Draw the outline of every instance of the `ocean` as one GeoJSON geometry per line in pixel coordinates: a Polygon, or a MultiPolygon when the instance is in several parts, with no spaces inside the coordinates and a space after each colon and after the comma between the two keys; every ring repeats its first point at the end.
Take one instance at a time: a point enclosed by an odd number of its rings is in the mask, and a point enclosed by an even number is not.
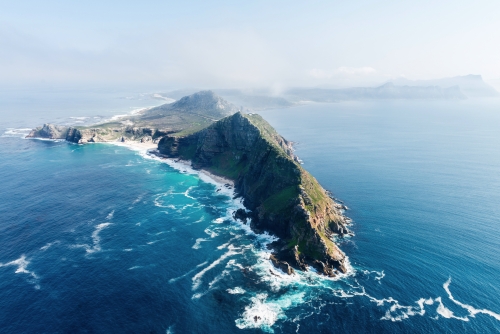
{"type": "Polygon", "coordinates": [[[81,124],[161,103],[152,100],[120,99],[112,94],[95,98],[70,98],[62,104],[57,96],[47,100],[18,103],[19,99],[1,103],[0,172],[0,332],[5,333],[311,333],[381,333],[500,333],[500,219],[500,102],[495,99],[456,101],[388,101],[315,104],[258,112],[287,139],[293,141],[304,166],[321,184],[349,207],[345,214],[352,219],[354,236],[338,240],[352,265],[349,274],[331,280],[311,272],[288,276],[271,267],[267,245],[274,237],[254,234],[245,224],[232,220],[232,212],[242,206],[228,188],[182,165],[169,164],[139,151],[110,144],[73,145],[65,142],[22,139],[29,128],[54,119],[60,124],[81,124]]]}

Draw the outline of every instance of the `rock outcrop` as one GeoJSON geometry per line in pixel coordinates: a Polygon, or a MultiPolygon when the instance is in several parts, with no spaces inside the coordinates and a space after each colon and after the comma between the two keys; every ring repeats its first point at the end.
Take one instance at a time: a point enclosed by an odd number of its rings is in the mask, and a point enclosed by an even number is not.
{"type": "Polygon", "coordinates": [[[104,127],[86,128],[66,127],[58,126],[51,124],[45,124],[41,127],[37,127],[28,134],[27,138],[34,138],[57,139],[65,140],[69,142],[81,144],[86,143],[99,142],[120,141],[131,140],[143,142],[157,142],[160,137],[167,135],[170,131],[151,128],[131,127],[132,126],[121,127],[104,127]]]}
{"type": "Polygon", "coordinates": [[[190,160],[194,168],[207,170],[215,174],[233,179],[237,193],[243,197],[245,206],[252,211],[252,229],[259,231],[268,231],[280,237],[281,241],[275,245],[274,262],[276,266],[286,272],[290,272],[288,265],[304,270],[311,266],[328,276],[333,276],[338,272],[347,272],[345,255],[332,240],[333,236],[348,233],[347,227],[348,221],[341,213],[341,207],[333,201],[315,179],[301,167],[293,153],[291,143],[282,138],[267,122],[258,115],[247,115],[239,112],[231,116],[221,119],[205,129],[190,135],[184,136],[167,135],[160,140],[158,147],[160,154],[169,157],[190,160]]]}

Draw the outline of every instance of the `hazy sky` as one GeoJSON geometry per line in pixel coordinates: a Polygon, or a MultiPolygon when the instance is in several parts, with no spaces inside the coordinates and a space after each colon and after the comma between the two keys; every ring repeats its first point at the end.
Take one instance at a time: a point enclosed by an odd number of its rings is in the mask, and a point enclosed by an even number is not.
{"type": "Polygon", "coordinates": [[[292,86],[331,86],[374,85],[402,75],[410,79],[427,79],[479,73],[492,84],[500,83],[500,1],[460,1],[269,1],[107,1],[103,0],[69,1],[0,1],[0,85],[49,83],[63,85],[119,85],[179,87],[248,87],[267,86],[278,90],[292,86]]]}

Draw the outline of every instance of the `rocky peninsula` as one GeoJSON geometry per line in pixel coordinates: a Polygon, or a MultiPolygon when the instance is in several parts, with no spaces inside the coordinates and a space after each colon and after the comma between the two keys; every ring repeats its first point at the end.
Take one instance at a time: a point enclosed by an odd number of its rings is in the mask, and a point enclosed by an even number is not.
{"type": "Polygon", "coordinates": [[[244,222],[250,221],[252,229],[257,232],[267,231],[279,237],[279,241],[273,243],[273,253],[270,258],[274,265],[290,275],[296,270],[307,270],[310,265],[320,273],[331,277],[347,271],[346,256],[333,241],[335,236],[341,236],[349,233],[347,227],[349,220],[342,215],[343,206],[335,202],[310,173],[303,169],[293,151],[291,143],[278,134],[263,118],[256,114],[245,114],[210,91],[204,91],[185,97],[174,103],[150,109],[141,115],[128,118],[120,123],[109,123],[89,128],[63,127],[47,124],[32,131],[28,137],[37,138],[63,139],[75,143],[122,141],[131,141],[157,143],[157,154],[167,158],[189,160],[193,167],[234,181],[236,197],[243,197],[246,210],[240,209],[234,213],[234,217],[244,222]]]}

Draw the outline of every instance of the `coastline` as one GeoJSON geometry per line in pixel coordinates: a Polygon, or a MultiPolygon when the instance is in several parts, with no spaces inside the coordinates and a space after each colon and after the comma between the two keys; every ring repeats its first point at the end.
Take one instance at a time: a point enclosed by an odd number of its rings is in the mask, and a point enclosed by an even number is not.
{"type": "Polygon", "coordinates": [[[99,143],[110,144],[124,147],[137,151],[141,151],[145,150],[146,152],[151,149],[155,149],[157,148],[157,144],[151,142],[147,142],[143,143],[136,141],[127,141],[123,142],[115,141],[117,142],[110,141],[108,142],[101,142],[99,143]]]}
{"type": "MultiPolygon", "coordinates": [[[[259,233],[255,231],[250,227],[252,223],[244,223],[234,218],[231,213],[231,216],[236,224],[245,230],[247,234],[250,234],[262,239],[262,252],[259,256],[266,264],[264,272],[267,279],[273,281],[279,280],[279,282],[285,282],[300,281],[304,279],[309,280],[312,274],[328,281],[338,281],[350,276],[354,275],[356,271],[350,262],[349,257],[345,254],[345,263],[347,271],[344,273],[339,272],[336,276],[332,277],[324,275],[320,275],[316,269],[312,266],[308,266],[307,272],[298,270],[291,274],[287,273],[273,264],[271,258],[274,248],[269,248],[269,245],[281,239],[276,236],[266,231],[259,233]]],[[[205,182],[213,184],[217,187],[217,191],[225,194],[230,197],[237,207],[249,211],[243,204],[243,199],[235,200],[235,194],[234,181],[226,178],[215,175],[203,169],[194,169],[191,165],[191,161],[166,157],[161,154],[156,150],[149,150],[145,153],[147,157],[158,160],[181,172],[197,175],[205,182]],[[228,183],[230,187],[225,187],[228,183]]],[[[344,215],[344,209],[341,214],[352,223],[352,220],[348,218],[344,215]]],[[[336,239],[331,241],[337,242],[336,239]]]]}
{"type": "Polygon", "coordinates": [[[182,171],[189,169],[191,173],[202,174],[211,179],[218,185],[223,186],[228,185],[232,188],[234,188],[234,182],[233,180],[216,175],[204,169],[195,170],[191,165],[191,161],[179,159],[169,158],[162,155],[156,150],[148,150],[148,155],[153,155],[161,159],[175,169],[182,171]]]}
{"type": "MultiPolygon", "coordinates": [[[[292,251],[289,251],[290,247],[288,243],[284,243],[285,238],[279,243],[273,244],[274,257],[269,258],[276,269],[280,269],[285,273],[289,275],[294,273],[293,267],[288,262],[294,263],[302,270],[309,271],[315,262],[307,258],[305,251],[311,252],[316,251],[311,258],[324,255],[319,261],[316,269],[327,276],[334,277],[340,273],[347,274],[349,265],[343,260],[347,257],[336,245],[337,240],[332,238],[335,232],[341,235],[349,230],[341,223],[346,221],[342,211],[335,211],[335,209],[341,209],[333,203],[333,207],[327,203],[332,200],[327,196],[324,207],[320,205],[318,210],[327,210],[323,213],[329,218],[331,213],[336,215],[332,218],[341,227],[336,226],[338,230],[333,230],[332,234],[319,234],[321,243],[317,240],[316,227],[313,226],[312,237],[305,232],[307,241],[311,241],[312,246],[306,248],[301,258],[298,257],[299,252],[296,245],[294,255],[290,255],[292,251]],[[283,245],[287,245],[287,250],[283,245]]],[[[121,146],[134,151],[138,151],[142,157],[156,159],[183,173],[196,174],[199,179],[205,182],[215,185],[215,193],[225,194],[235,202],[239,202],[236,209],[228,214],[228,218],[239,219],[245,224],[247,218],[253,217],[253,223],[245,227],[251,230],[256,235],[262,234],[265,231],[282,236],[283,229],[266,228],[265,225],[259,226],[258,221],[275,221],[272,219],[267,219],[263,216],[252,216],[248,208],[243,205],[243,198],[248,199],[246,193],[240,195],[236,190],[234,181],[226,177],[217,175],[205,169],[196,169],[192,167],[192,162],[187,160],[191,157],[185,157],[186,161],[181,159],[175,155],[164,154],[163,150],[160,152],[162,141],[157,145],[151,140],[144,142],[133,140],[120,141],[111,139],[110,141],[96,141],[101,143],[121,146]],[[243,196],[238,200],[236,200],[237,195],[243,196]]],[[[290,215],[286,212],[292,212],[291,216],[295,215],[300,219],[309,219],[310,213],[306,208],[307,200],[312,201],[305,191],[302,187],[303,199],[299,196],[301,212],[293,210],[274,215],[283,221],[281,224],[285,224],[290,215]]],[[[307,177],[308,174],[304,174],[305,181],[300,181],[307,187],[308,191],[314,191],[314,186],[322,188],[313,177],[307,177]]],[[[293,167],[298,162],[290,151],[294,150],[284,138],[278,145],[284,145],[286,152],[295,160],[293,167]]],[[[260,126],[281,138],[263,119],[264,124],[258,123],[259,118],[257,118],[257,124],[253,126],[258,129],[260,126]]],[[[271,165],[266,173],[275,171],[276,167],[271,161],[271,165]]],[[[245,119],[240,112],[231,117],[245,119]]],[[[83,141],[79,140],[80,143],[87,143],[87,140],[83,141]]],[[[88,142],[93,142],[92,137],[88,142]]],[[[68,139],[71,143],[74,139],[68,139]]],[[[300,236],[295,239],[299,240],[300,236]]]]}
{"type": "MultiPolygon", "coordinates": [[[[191,162],[188,160],[175,159],[166,157],[159,153],[157,149],[158,145],[151,142],[143,143],[135,141],[127,141],[125,142],[99,142],[105,144],[109,144],[124,147],[140,153],[145,158],[154,159],[167,164],[171,167],[183,173],[196,174],[205,182],[210,183],[216,186],[218,191],[224,193],[234,199],[235,195],[234,181],[233,180],[216,175],[204,169],[196,170],[191,166],[191,162]]],[[[246,209],[242,204],[242,208],[246,209]]]]}

